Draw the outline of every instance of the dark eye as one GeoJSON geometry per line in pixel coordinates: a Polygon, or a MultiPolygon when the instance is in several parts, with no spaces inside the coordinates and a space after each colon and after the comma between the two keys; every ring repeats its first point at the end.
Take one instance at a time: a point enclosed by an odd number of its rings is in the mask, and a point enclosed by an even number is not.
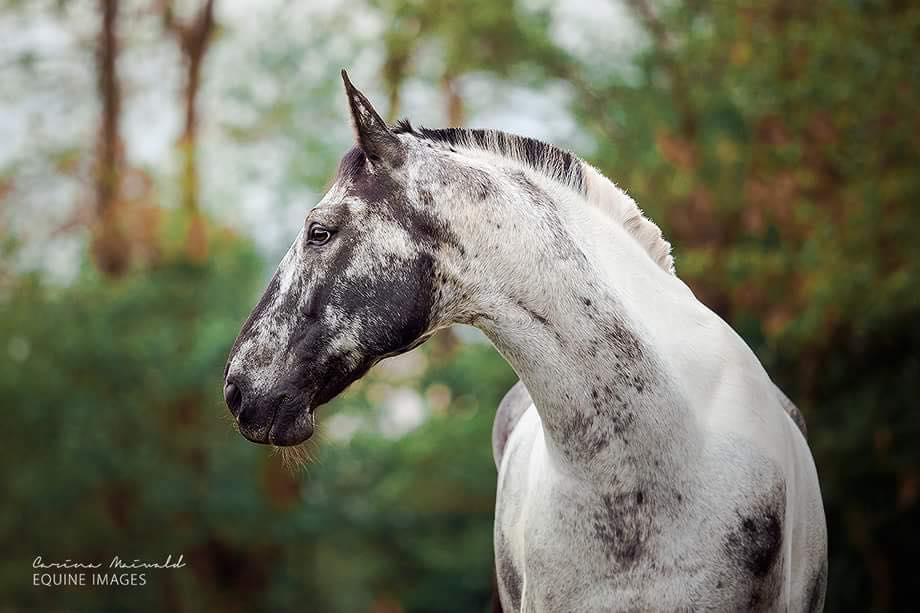
{"type": "Polygon", "coordinates": [[[313,223],[309,228],[307,238],[309,243],[315,245],[322,245],[329,241],[332,236],[333,232],[330,230],[317,223],[313,223]]]}

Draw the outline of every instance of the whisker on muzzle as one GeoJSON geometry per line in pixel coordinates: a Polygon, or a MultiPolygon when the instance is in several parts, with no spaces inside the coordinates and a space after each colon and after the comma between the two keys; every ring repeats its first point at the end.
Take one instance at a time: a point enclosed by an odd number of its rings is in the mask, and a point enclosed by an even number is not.
{"type": "Polygon", "coordinates": [[[319,452],[318,447],[319,441],[322,437],[321,433],[316,431],[311,438],[297,445],[291,446],[272,446],[273,452],[280,456],[283,466],[293,474],[305,469],[311,464],[318,464],[319,452]]]}
{"type": "Polygon", "coordinates": [[[236,432],[241,435],[238,421],[235,417],[224,408],[218,412],[221,414],[221,420],[231,425],[236,432]]]}

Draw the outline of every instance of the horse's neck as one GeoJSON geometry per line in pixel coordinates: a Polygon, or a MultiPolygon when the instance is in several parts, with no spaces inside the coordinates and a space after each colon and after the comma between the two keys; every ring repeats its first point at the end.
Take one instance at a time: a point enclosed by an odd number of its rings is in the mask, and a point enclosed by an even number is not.
{"type": "Polygon", "coordinates": [[[573,256],[556,259],[550,270],[540,270],[540,288],[522,289],[480,326],[514,367],[532,395],[546,434],[548,448],[563,466],[596,474],[613,474],[624,486],[653,472],[677,475],[695,449],[697,431],[680,378],[667,354],[668,343],[662,341],[670,329],[693,323],[692,295],[676,278],[659,268],[624,231],[597,209],[582,202],[561,202],[561,216],[577,247],[573,256]]]}

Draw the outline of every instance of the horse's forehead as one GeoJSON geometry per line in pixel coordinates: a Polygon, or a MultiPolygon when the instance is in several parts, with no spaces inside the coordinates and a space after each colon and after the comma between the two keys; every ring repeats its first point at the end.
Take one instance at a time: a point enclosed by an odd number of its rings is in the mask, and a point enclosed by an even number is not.
{"type": "Polygon", "coordinates": [[[502,182],[495,179],[502,174],[500,169],[493,168],[486,160],[467,156],[459,157],[455,148],[428,141],[420,141],[407,137],[402,137],[410,153],[398,168],[389,168],[384,165],[369,164],[359,148],[352,148],[343,156],[336,174],[334,185],[327,198],[357,211],[380,212],[385,211],[396,212],[412,207],[430,208],[434,201],[431,196],[439,193],[450,198],[462,196],[454,205],[470,200],[474,202],[503,190],[502,182]]]}
{"type": "Polygon", "coordinates": [[[335,179],[334,185],[339,187],[344,193],[345,197],[354,201],[369,203],[393,201],[394,196],[404,192],[403,182],[395,178],[395,172],[404,176],[405,172],[402,168],[397,170],[391,169],[382,164],[368,163],[366,156],[359,148],[354,147],[345,154],[340,163],[335,179]]]}
{"type": "Polygon", "coordinates": [[[448,245],[462,251],[451,211],[461,208],[466,204],[477,204],[501,191],[500,183],[483,163],[458,157],[436,146],[427,147],[409,142],[410,153],[398,168],[390,168],[382,164],[369,163],[360,149],[354,148],[344,155],[332,186],[318,206],[318,215],[348,229],[347,234],[353,242],[351,253],[358,261],[351,262],[347,268],[352,275],[375,269],[373,260],[382,253],[408,259],[424,251],[433,255],[448,245]]]}

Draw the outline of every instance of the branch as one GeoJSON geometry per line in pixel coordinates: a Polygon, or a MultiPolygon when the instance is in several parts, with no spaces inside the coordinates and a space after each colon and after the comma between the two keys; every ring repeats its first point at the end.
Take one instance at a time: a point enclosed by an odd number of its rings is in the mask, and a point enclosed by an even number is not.
{"type": "Polygon", "coordinates": [[[208,43],[214,27],[214,0],[206,0],[196,15],[190,22],[184,23],[176,17],[172,0],[158,0],[157,7],[160,14],[164,29],[176,37],[185,55],[189,58],[201,56],[208,43]]]}

